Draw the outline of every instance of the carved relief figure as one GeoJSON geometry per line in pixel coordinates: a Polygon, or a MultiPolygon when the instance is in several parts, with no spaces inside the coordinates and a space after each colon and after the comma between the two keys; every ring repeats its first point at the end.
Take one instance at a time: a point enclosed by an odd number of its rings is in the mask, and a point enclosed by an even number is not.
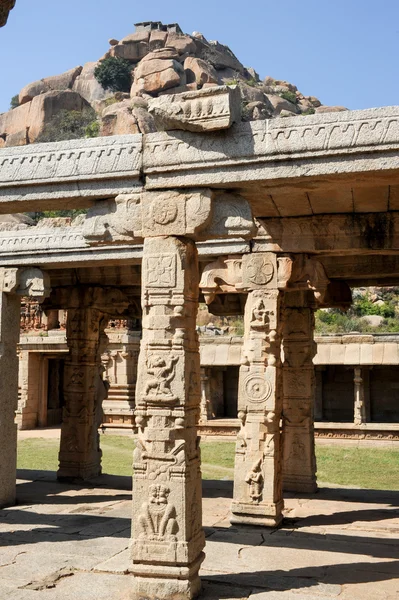
{"type": "Polygon", "coordinates": [[[264,481],[262,473],[262,458],[255,462],[251,470],[246,476],[245,480],[250,487],[249,494],[251,499],[253,503],[259,503],[261,499],[263,489],[264,481]]]}
{"type": "Polygon", "coordinates": [[[265,304],[261,297],[255,304],[252,310],[251,322],[250,324],[253,329],[261,328],[265,328],[269,323],[270,319],[269,318],[269,311],[266,309],[265,304]]]}
{"type": "Polygon", "coordinates": [[[178,359],[176,356],[171,356],[169,360],[168,360],[162,356],[156,355],[149,355],[147,362],[147,371],[148,375],[153,376],[147,379],[146,384],[146,395],[159,396],[161,397],[174,398],[170,388],[170,385],[175,375],[175,365],[178,359]]]}
{"type": "Polygon", "coordinates": [[[142,512],[138,519],[138,523],[140,531],[139,537],[159,541],[164,541],[165,539],[174,540],[179,528],[176,519],[176,511],[174,505],[168,503],[168,498],[170,491],[168,487],[161,484],[156,484],[149,487],[149,502],[144,503],[142,507],[142,512]]]}

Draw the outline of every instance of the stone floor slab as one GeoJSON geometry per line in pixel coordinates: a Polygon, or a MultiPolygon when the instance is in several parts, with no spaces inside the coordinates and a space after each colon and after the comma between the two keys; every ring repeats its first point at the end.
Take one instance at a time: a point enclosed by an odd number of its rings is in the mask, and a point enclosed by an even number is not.
{"type": "MultiPolygon", "coordinates": [[[[206,558],[201,573],[204,584],[201,600],[397,600],[399,596],[399,562],[398,521],[399,493],[324,487],[317,495],[302,497],[288,493],[286,500],[286,520],[280,529],[230,526],[229,511],[232,490],[231,482],[204,482],[204,519],[207,539],[206,558]]],[[[0,599],[17,600],[128,600],[132,584],[129,544],[130,540],[131,495],[126,481],[121,480],[121,489],[115,486],[117,479],[97,481],[96,486],[67,486],[51,481],[44,475],[34,481],[25,478],[18,487],[19,505],[0,511],[0,599]],[[52,588],[37,590],[30,587],[64,569],[72,569],[73,575],[59,579],[52,588]]]]}

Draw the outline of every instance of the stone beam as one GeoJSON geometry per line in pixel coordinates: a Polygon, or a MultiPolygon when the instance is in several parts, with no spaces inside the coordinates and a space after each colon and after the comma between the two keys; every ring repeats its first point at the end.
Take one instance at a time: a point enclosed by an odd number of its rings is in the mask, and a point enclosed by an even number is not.
{"type": "Polygon", "coordinates": [[[371,213],[332,214],[304,217],[295,217],[258,219],[262,227],[258,233],[258,237],[254,242],[254,251],[266,251],[300,253],[335,254],[350,254],[357,257],[360,250],[364,253],[394,252],[399,250],[399,212],[371,213]]]}
{"type": "Polygon", "coordinates": [[[142,171],[142,135],[124,135],[41,144],[34,144],[22,147],[0,149],[0,214],[53,208],[66,209],[65,202],[68,201],[68,207],[79,206],[89,206],[93,200],[116,197],[120,193],[130,193],[141,186],[140,178],[142,171]]]}
{"type": "Polygon", "coordinates": [[[288,118],[282,118],[234,125],[228,132],[219,132],[215,135],[199,136],[188,132],[158,133],[146,135],[144,150],[144,167],[147,188],[182,187],[196,185],[226,185],[265,181],[269,182],[290,179],[300,180],[315,177],[335,176],[346,173],[352,176],[370,171],[390,171],[399,169],[399,107],[386,107],[373,109],[288,118]]]}
{"type": "Polygon", "coordinates": [[[330,187],[344,178],[355,181],[370,175],[374,177],[399,175],[399,107],[384,108],[277,119],[233,125],[229,130],[205,135],[183,131],[117,136],[0,149],[0,211],[4,213],[30,210],[31,206],[53,208],[63,203],[86,205],[93,199],[116,197],[119,193],[129,193],[145,179],[147,190],[195,187],[249,187],[254,184],[273,187],[329,180],[330,187]]]}
{"type": "MultiPolygon", "coordinates": [[[[368,255],[334,256],[320,256],[319,259],[323,265],[329,278],[335,280],[344,279],[351,285],[358,286],[367,285],[366,282],[380,282],[381,285],[396,285],[399,280],[399,255],[387,254],[372,254],[368,255]]],[[[377,285],[377,283],[370,283],[370,285],[377,285]]]]}

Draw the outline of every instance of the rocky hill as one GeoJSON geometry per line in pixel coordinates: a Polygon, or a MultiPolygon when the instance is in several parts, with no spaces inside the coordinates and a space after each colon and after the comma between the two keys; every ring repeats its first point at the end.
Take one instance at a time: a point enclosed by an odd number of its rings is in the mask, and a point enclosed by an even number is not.
{"type": "Polygon", "coordinates": [[[346,110],[342,107],[325,107],[316,97],[303,95],[295,85],[283,80],[276,80],[269,76],[262,80],[252,68],[245,67],[228,47],[216,41],[208,41],[201,33],[183,34],[178,24],[163,25],[160,21],[135,24],[135,32],[119,40],[109,39],[110,49],[98,61],[75,67],[60,75],[50,76],[26,85],[12,101],[13,109],[0,115],[0,147],[24,145],[40,141],[51,141],[87,136],[144,133],[176,128],[190,128],[179,122],[166,123],[159,116],[165,103],[180,103],[183,94],[189,94],[189,98],[198,93],[200,97],[212,94],[211,88],[226,86],[237,91],[240,106],[234,120],[258,120],[281,116],[303,116],[320,112],[346,110]],[[110,63],[114,69],[115,58],[118,68],[127,69],[128,87],[125,91],[115,91],[98,83],[98,66],[110,63]],[[170,96],[155,107],[152,99],[170,96]]]}

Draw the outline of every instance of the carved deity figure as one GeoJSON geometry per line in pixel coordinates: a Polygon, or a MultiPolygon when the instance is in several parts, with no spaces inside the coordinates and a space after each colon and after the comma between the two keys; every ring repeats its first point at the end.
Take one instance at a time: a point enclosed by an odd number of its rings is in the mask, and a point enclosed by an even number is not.
{"type": "Polygon", "coordinates": [[[149,487],[149,502],[144,503],[142,507],[142,511],[138,518],[139,530],[139,537],[149,539],[155,541],[174,540],[179,528],[176,519],[176,511],[174,505],[168,503],[168,498],[170,491],[168,487],[162,484],[155,484],[149,487]]]}
{"type": "Polygon", "coordinates": [[[251,499],[253,503],[259,503],[261,499],[264,481],[262,473],[262,460],[261,458],[255,462],[251,470],[246,476],[245,481],[249,484],[250,488],[249,494],[251,499]]]}
{"type": "Polygon", "coordinates": [[[175,365],[178,359],[176,356],[171,356],[169,360],[168,360],[162,356],[156,355],[152,355],[148,357],[147,366],[147,372],[151,377],[148,378],[146,382],[146,396],[151,392],[151,395],[172,398],[173,396],[170,388],[170,384],[175,375],[175,365]]]}
{"type": "Polygon", "coordinates": [[[259,299],[257,303],[253,306],[252,313],[251,322],[250,324],[252,328],[262,328],[266,327],[269,323],[269,313],[266,309],[263,299],[259,299]]]}

